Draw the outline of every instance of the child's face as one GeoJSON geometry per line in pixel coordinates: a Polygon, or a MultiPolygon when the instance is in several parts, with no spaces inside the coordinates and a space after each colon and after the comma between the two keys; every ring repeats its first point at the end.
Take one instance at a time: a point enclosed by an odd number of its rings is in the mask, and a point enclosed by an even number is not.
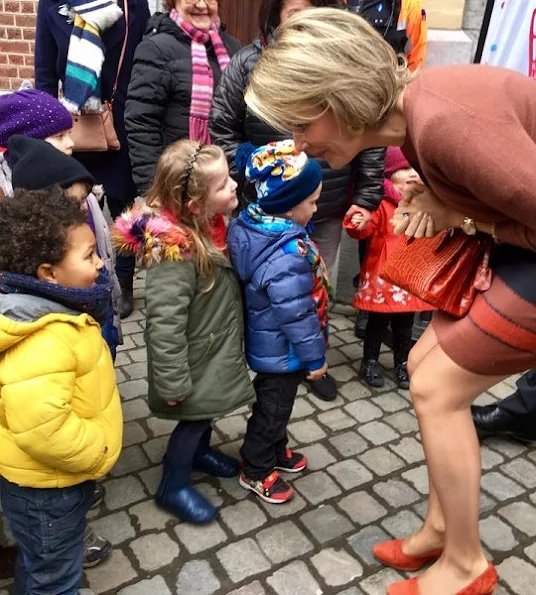
{"type": "Polygon", "coordinates": [[[237,184],[230,176],[226,158],[222,156],[214,162],[210,176],[210,182],[208,194],[206,200],[207,211],[210,215],[229,214],[233,212],[238,206],[238,201],[236,192],[237,184]]]}
{"type": "Polygon", "coordinates": [[[419,175],[416,170],[412,168],[407,169],[402,169],[397,171],[391,176],[391,180],[394,186],[402,193],[404,193],[410,185],[418,183],[423,183],[419,175]]]}
{"type": "Polygon", "coordinates": [[[47,264],[39,266],[38,277],[48,282],[68,287],[81,288],[89,288],[95,285],[96,281],[103,266],[103,262],[97,255],[95,250],[96,244],[94,235],[89,225],[84,224],[71,228],[67,236],[68,250],[61,262],[53,265],[47,264]]]}
{"type": "Polygon", "coordinates": [[[304,227],[306,227],[309,222],[317,211],[317,204],[322,188],[322,183],[320,183],[316,190],[308,197],[296,206],[290,211],[286,213],[286,217],[298,224],[304,227]]]}
{"type": "Polygon", "coordinates": [[[80,205],[83,210],[86,210],[86,200],[90,190],[89,186],[86,182],[80,181],[82,182],[76,182],[65,190],[65,194],[70,198],[77,201],[80,205]]]}
{"type": "Polygon", "coordinates": [[[44,140],[52,145],[57,149],[63,153],[68,155],[72,155],[73,149],[75,145],[71,136],[71,129],[59,133],[52,136],[46,137],[44,140]]]}

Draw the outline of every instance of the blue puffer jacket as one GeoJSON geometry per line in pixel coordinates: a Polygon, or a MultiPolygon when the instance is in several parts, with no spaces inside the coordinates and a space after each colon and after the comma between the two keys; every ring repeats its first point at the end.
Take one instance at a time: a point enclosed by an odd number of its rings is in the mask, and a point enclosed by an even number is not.
{"type": "Polygon", "coordinates": [[[304,227],[283,219],[255,221],[244,211],[230,223],[228,233],[228,247],[231,260],[245,288],[245,302],[247,311],[246,338],[246,357],[249,365],[255,372],[276,373],[289,373],[303,369],[312,371],[321,368],[325,362],[326,339],[322,330],[312,295],[314,282],[311,264],[298,251],[297,241],[308,237],[304,227]]]}

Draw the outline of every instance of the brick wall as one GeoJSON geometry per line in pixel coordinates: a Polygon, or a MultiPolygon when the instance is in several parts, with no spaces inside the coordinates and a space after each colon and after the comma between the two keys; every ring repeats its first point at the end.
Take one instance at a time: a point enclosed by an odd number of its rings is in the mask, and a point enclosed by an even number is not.
{"type": "Polygon", "coordinates": [[[0,0],[0,90],[17,90],[23,79],[32,79],[34,74],[33,67],[34,62],[35,18],[37,6],[37,1],[29,0],[0,0]]]}

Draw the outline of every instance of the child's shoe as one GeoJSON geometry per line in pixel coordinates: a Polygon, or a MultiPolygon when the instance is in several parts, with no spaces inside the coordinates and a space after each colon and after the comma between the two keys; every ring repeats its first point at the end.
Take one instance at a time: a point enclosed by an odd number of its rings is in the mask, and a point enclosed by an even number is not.
{"type": "Polygon", "coordinates": [[[294,489],[280,477],[277,471],[273,471],[272,473],[262,480],[249,479],[242,473],[239,478],[240,485],[245,489],[252,491],[262,499],[270,503],[279,504],[286,502],[291,499],[294,493],[294,489]]]}
{"type": "Polygon", "coordinates": [[[90,508],[94,509],[98,507],[102,502],[104,498],[105,494],[105,490],[104,486],[100,483],[96,483],[94,493],[94,500],[90,508]]]}
{"type": "Polygon", "coordinates": [[[367,384],[373,387],[379,388],[384,386],[385,380],[381,373],[381,369],[379,363],[375,360],[364,360],[361,367],[360,371],[360,375],[367,384]]]}
{"type": "Polygon", "coordinates": [[[85,531],[84,538],[84,557],[83,568],[91,568],[96,566],[103,562],[109,555],[112,549],[112,544],[106,539],[95,534],[92,529],[88,526],[85,531]]]}
{"type": "Polygon", "coordinates": [[[406,362],[399,364],[395,367],[395,377],[398,387],[408,391],[410,384],[409,378],[406,362]]]}
{"type": "Polygon", "coordinates": [[[276,464],[275,469],[291,473],[296,473],[301,471],[306,468],[307,464],[307,458],[302,454],[298,452],[293,452],[289,449],[286,449],[285,455],[285,459],[279,459],[276,464]]]}
{"type": "Polygon", "coordinates": [[[194,464],[194,469],[200,471],[207,473],[213,476],[227,478],[236,477],[240,471],[240,466],[238,460],[229,456],[222,452],[209,447],[202,455],[196,457],[194,464]]]}
{"type": "Polygon", "coordinates": [[[335,381],[329,374],[325,374],[318,380],[314,381],[310,380],[306,380],[305,383],[314,395],[318,398],[324,401],[332,401],[336,399],[337,395],[337,386],[335,381]]]}

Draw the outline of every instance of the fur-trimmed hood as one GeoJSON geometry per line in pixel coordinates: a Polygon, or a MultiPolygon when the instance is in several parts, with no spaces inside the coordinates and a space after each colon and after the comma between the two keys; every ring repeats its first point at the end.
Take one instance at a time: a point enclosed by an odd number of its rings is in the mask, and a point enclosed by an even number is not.
{"type": "Polygon", "coordinates": [[[139,266],[146,268],[167,261],[177,261],[188,260],[192,258],[194,243],[189,231],[174,215],[165,209],[153,208],[141,203],[129,209],[116,219],[112,229],[112,240],[118,251],[125,254],[134,255],[139,266]]]}

